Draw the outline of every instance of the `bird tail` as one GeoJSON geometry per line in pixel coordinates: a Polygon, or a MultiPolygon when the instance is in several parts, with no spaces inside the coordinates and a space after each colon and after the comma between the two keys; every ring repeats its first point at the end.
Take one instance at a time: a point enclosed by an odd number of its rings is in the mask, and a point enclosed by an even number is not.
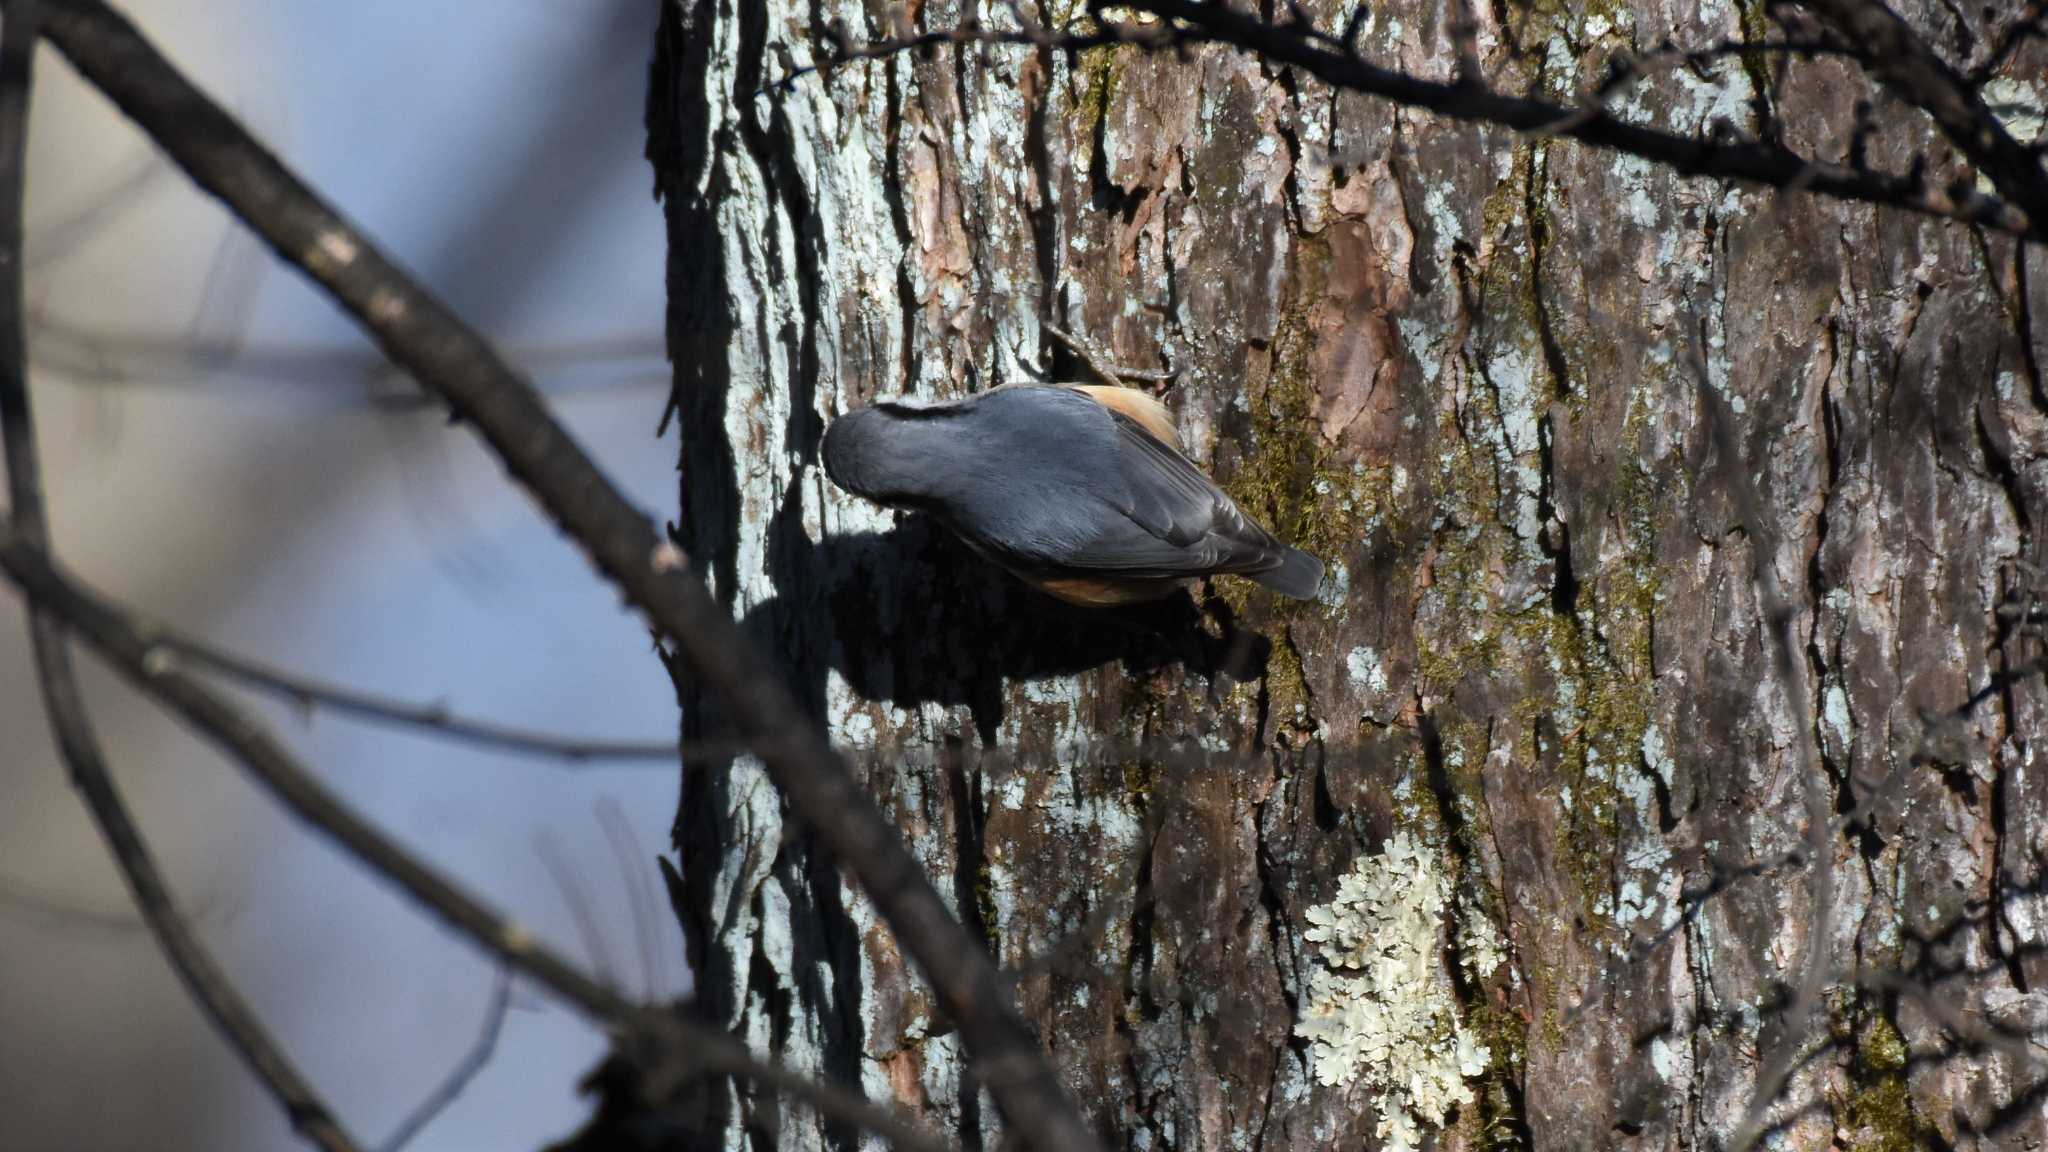
{"type": "Polygon", "coordinates": [[[1314,598],[1323,576],[1323,564],[1314,557],[1298,549],[1286,547],[1278,564],[1272,568],[1248,574],[1255,581],[1279,594],[1298,599],[1314,598]]]}

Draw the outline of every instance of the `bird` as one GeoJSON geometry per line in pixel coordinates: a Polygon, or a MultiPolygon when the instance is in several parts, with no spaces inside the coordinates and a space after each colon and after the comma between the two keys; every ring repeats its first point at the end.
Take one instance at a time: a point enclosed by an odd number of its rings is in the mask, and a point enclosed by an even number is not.
{"type": "Polygon", "coordinates": [[[1313,598],[1323,576],[1320,560],[1279,540],[1253,520],[1185,455],[1166,407],[1145,392],[1117,386],[1017,383],[940,404],[882,401],[839,415],[825,430],[821,451],[825,473],[841,489],[886,507],[929,513],[983,557],[1051,596],[1078,606],[1107,607],[1163,598],[1211,573],[1241,574],[1286,597],[1313,598]]]}

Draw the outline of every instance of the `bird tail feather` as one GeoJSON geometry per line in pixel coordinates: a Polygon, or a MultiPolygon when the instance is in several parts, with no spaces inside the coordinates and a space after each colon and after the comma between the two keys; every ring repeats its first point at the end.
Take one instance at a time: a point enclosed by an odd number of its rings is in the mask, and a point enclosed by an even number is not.
{"type": "Polygon", "coordinates": [[[1249,574],[1255,581],[1279,594],[1298,599],[1314,598],[1323,576],[1323,564],[1314,557],[1298,549],[1287,546],[1278,565],[1269,569],[1249,574]]]}

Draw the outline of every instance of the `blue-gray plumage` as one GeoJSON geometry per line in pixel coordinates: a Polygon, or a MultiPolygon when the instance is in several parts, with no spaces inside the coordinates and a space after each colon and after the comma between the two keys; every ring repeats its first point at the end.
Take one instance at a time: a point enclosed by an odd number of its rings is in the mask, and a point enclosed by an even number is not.
{"type": "Polygon", "coordinates": [[[1281,542],[1244,515],[1231,499],[1159,433],[1172,437],[1171,426],[1147,396],[1121,389],[1010,385],[951,403],[915,407],[885,402],[844,414],[827,428],[822,449],[825,471],[841,488],[888,506],[926,511],[944,523],[978,552],[1052,594],[1079,604],[1111,604],[1164,596],[1193,578],[1212,573],[1242,574],[1286,596],[1313,597],[1323,572],[1320,561],[1281,542]]]}

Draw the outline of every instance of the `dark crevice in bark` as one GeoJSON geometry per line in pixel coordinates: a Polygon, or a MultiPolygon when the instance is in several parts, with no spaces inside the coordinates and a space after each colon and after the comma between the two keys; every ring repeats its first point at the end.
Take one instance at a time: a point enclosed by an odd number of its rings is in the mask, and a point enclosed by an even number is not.
{"type": "Polygon", "coordinates": [[[1570,524],[1560,517],[1555,503],[1556,469],[1554,438],[1555,434],[1554,415],[1547,411],[1540,419],[1537,427],[1539,448],[1538,543],[1541,550],[1552,562],[1552,576],[1549,601],[1552,612],[1577,627],[1581,587],[1575,568],[1570,524]]]}
{"type": "MultiPolygon", "coordinates": [[[[1024,144],[1025,161],[1035,185],[1038,204],[1026,210],[1031,229],[1033,255],[1038,277],[1038,311],[1041,317],[1055,316],[1059,261],[1057,185],[1054,178],[1050,126],[1056,58],[1051,48],[1039,48],[1032,58],[1039,77],[1027,116],[1024,144]]],[[[1045,4],[1040,5],[1039,19],[1042,25],[1051,26],[1045,4]]]]}
{"type": "MultiPolygon", "coordinates": [[[[1478,877],[1485,871],[1479,858],[1481,847],[1460,807],[1458,785],[1452,781],[1448,770],[1442,736],[1432,715],[1419,695],[1415,699],[1416,731],[1427,785],[1453,859],[1452,898],[1446,901],[1443,962],[1461,1018],[1469,1019],[1475,1009],[1491,1010],[1487,992],[1473,977],[1465,961],[1464,946],[1468,908],[1481,917],[1478,877]]],[[[1491,1094],[1480,1091],[1474,1105],[1480,1110],[1483,1130],[1506,1129],[1506,1146],[1525,1148],[1537,1147],[1527,1117],[1524,1080],[1527,1064],[1512,1069],[1502,1068],[1497,1081],[1507,1099],[1503,1108],[1496,1109],[1491,1094]]],[[[1482,765],[1490,758],[1495,726],[1489,718],[1478,759],[1482,765]]]]}
{"type": "Polygon", "coordinates": [[[902,110],[904,103],[901,72],[908,65],[903,57],[893,55],[885,62],[886,94],[884,113],[884,161],[881,177],[882,195],[888,209],[899,252],[895,273],[901,364],[900,390],[908,392],[920,375],[918,346],[916,338],[920,309],[911,272],[918,244],[911,227],[904,185],[905,162],[902,152],[902,137],[906,129],[902,110]]]}
{"type": "Polygon", "coordinates": [[[1314,822],[1319,831],[1326,833],[1333,832],[1338,828],[1342,815],[1329,790],[1325,757],[1321,757],[1312,774],[1312,805],[1314,822]]]}
{"type": "MultiPolygon", "coordinates": [[[[2011,774],[2002,741],[1989,752],[1994,775],[1989,785],[1989,819],[1993,834],[1987,871],[1989,905],[1986,936],[1989,953],[2001,966],[2014,989],[2022,995],[2031,992],[2022,957],[2017,946],[2027,941],[2012,919],[2008,892],[2009,880],[2005,864],[2010,842],[2008,800],[2011,774]]],[[[2013,714],[2010,683],[1999,694],[2008,725],[2013,714]]],[[[2010,667],[2010,659],[2001,647],[2000,672],[2010,667]]]]}
{"type": "Polygon", "coordinates": [[[1998,486],[2018,529],[2020,557],[2024,557],[2030,550],[2033,525],[2027,502],[2024,482],[2019,473],[2014,447],[1996,411],[1994,395],[1986,392],[1974,407],[1974,432],[1988,474],[1998,486]]]}
{"type": "MultiPolygon", "coordinates": [[[[1299,1017],[1299,997],[1283,974],[1291,965],[1288,927],[1290,923],[1283,886],[1280,881],[1281,867],[1273,858],[1266,836],[1261,835],[1254,850],[1254,860],[1259,881],[1258,902],[1267,917],[1268,944],[1275,968],[1283,973],[1280,987],[1289,1020],[1299,1017]]],[[[1268,800],[1254,809],[1256,825],[1263,831],[1269,806],[1276,801],[1268,800]]]]}
{"type": "Polygon", "coordinates": [[[1253,750],[1261,750],[1265,748],[1272,701],[1270,678],[1272,674],[1270,667],[1261,671],[1257,682],[1258,686],[1255,698],[1253,724],[1249,744],[1253,750]]]}
{"type": "Polygon", "coordinates": [[[787,117],[784,89],[765,85],[767,14],[765,5],[745,2],[739,6],[738,43],[735,64],[733,105],[739,110],[739,134],[770,199],[785,215],[796,244],[788,262],[793,264],[793,278],[781,266],[779,229],[768,228],[766,237],[772,287],[794,297],[800,311],[801,329],[797,332],[779,331],[777,341],[791,358],[789,410],[784,445],[807,463],[813,463],[824,425],[814,409],[820,370],[818,348],[823,296],[827,290],[820,270],[824,260],[822,226],[794,154],[797,136],[787,117]],[[759,101],[744,94],[762,91],[769,105],[768,123],[761,123],[759,101]]]}
{"type": "MultiPolygon", "coordinates": [[[[1090,134],[1090,152],[1088,168],[1090,208],[1111,215],[1126,225],[1133,218],[1139,202],[1149,189],[1141,187],[1133,194],[1116,183],[1110,176],[1107,155],[1107,126],[1112,100],[1106,96],[1092,102],[1095,114],[1087,128],[1090,134]]],[[[1101,48],[1094,51],[1116,52],[1121,50],[1110,48],[1101,48]]],[[[1099,78],[1096,83],[1107,83],[1099,78]]]]}
{"type": "MultiPolygon", "coordinates": [[[[862,1010],[863,998],[860,931],[846,906],[846,890],[836,861],[813,842],[803,850],[806,885],[817,913],[814,919],[792,915],[792,963],[810,1015],[817,1020],[821,1035],[823,1067],[833,1082],[858,1085],[866,1042],[862,1010]],[[824,985],[828,979],[832,988],[828,994],[824,985]]],[[[844,1122],[825,1122],[824,1135],[834,1146],[851,1150],[859,1147],[860,1130],[844,1122]]]]}
{"type": "MultiPolygon", "coordinates": [[[[1426,216],[1418,220],[1414,208],[1416,196],[1411,186],[1415,179],[1411,164],[1402,154],[1403,140],[1400,115],[1396,114],[1391,122],[1387,159],[1389,173],[1400,199],[1402,220],[1410,235],[1419,239],[1428,235],[1431,230],[1426,216]]],[[[1433,292],[1437,278],[1434,268],[1429,259],[1430,245],[1418,242],[1409,244],[1408,265],[1405,272],[1409,284],[1418,299],[1427,300],[1433,292]]],[[[1331,140],[1336,140],[1334,127],[1331,132],[1331,140]]]]}
{"type": "Polygon", "coordinates": [[[1511,503],[1518,489],[1506,470],[1513,463],[1514,447],[1507,431],[1499,387],[1492,377],[1484,353],[1469,346],[1460,354],[1470,377],[1476,377],[1486,390],[1493,422],[1492,437],[1498,441],[1497,449],[1488,444],[1489,436],[1465,428],[1465,416],[1472,411],[1470,405],[1460,406],[1458,426],[1460,434],[1468,443],[1481,445],[1493,475],[1494,511],[1495,518],[1504,523],[1513,523],[1511,503]]]}
{"type": "MultiPolygon", "coordinates": [[[[1145,1126],[1152,1147],[1166,1146],[1151,1113],[1154,1099],[1138,1061],[1147,1049],[1132,1018],[1148,1024],[1159,1018],[1160,1008],[1153,995],[1152,976],[1155,943],[1153,938],[1155,898],[1134,900],[1124,961],[1125,980],[1121,991],[1122,1005],[1114,1019],[1122,1068],[1131,1087],[1129,1103],[1139,1122],[1145,1126]]],[[[1160,839],[1154,837],[1141,851],[1134,890],[1139,894],[1153,893],[1155,853],[1160,839]]],[[[1125,1132],[1124,1146],[1128,1151],[1139,1147],[1135,1127],[1125,1132]]]]}
{"type": "Polygon", "coordinates": [[[1556,436],[1556,405],[1571,397],[1568,364],[1551,315],[1550,292],[1544,276],[1544,260],[1552,247],[1545,199],[1548,189],[1547,150],[1539,145],[1528,150],[1524,173],[1524,213],[1530,237],[1529,287],[1537,334],[1551,386],[1551,402],[1536,422],[1539,455],[1538,546],[1552,564],[1550,599],[1552,611],[1576,626],[1581,584],[1574,566],[1571,525],[1561,514],[1557,503],[1556,436]]]}
{"type": "MultiPolygon", "coordinates": [[[[2014,694],[2016,661],[2013,650],[2023,619],[2002,615],[1996,609],[2016,599],[2009,590],[1990,614],[1997,660],[1999,729],[2004,738],[1993,743],[1988,753],[1994,776],[1989,785],[1989,819],[1993,834],[1987,871],[1989,907],[1987,942],[1991,955],[2000,962],[2012,987],[2024,995],[2030,989],[2022,957],[2008,944],[2025,940],[2012,921],[2007,890],[2010,883],[2006,866],[2009,846],[2011,766],[2008,747],[2020,747],[2019,763],[2024,764],[2027,735],[2017,723],[2019,713],[2014,694]]],[[[2026,557],[2031,539],[2031,523],[2023,484],[1993,405],[1993,396],[1988,392],[1981,397],[1975,409],[1977,441],[1989,475],[1998,483],[2020,532],[2020,560],[2026,557]]]]}
{"type": "Polygon", "coordinates": [[[1913,298],[1902,311],[1899,329],[1891,348],[1889,377],[1895,394],[1902,381],[1901,372],[1905,354],[1928,300],[1935,291],[1935,285],[1920,279],[1914,284],[1913,298]]]}
{"type": "MultiPolygon", "coordinates": [[[[1772,107],[1772,95],[1775,89],[1767,60],[1759,55],[1745,53],[1737,59],[1750,84],[1751,94],[1748,102],[1753,120],[1750,130],[1759,140],[1773,144],[1782,143],[1782,132],[1772,107]]],[[[1737,22],[1740,40],[1744,43],[1751,43],[1750,28],[1764,26],[1765,22],[1756,11],[1757,0],[1735,0],[1735,7],[1740,16],[1737,22]]]]}
{"type": "MultiPolygon", "coordinates": [[[[1937,0],[1948,15],[1953,33],[1954,46],[1952,50],[1952,59],[1966,60],[1974,54],[1978,38],[1971,26],[1969,17],[1955,0],[1937,0]]],[[[1995,11],[1987,6],[1985,12],[1995,11]]]]}
{"type": "Polygon", "coordinates": [[[2030,396],[2037,410],[2048,413],[2048,385],[2044,385],[2043,373],[2033,335],[2032,304],[2027,267],[2030,248],[2025,245],[2015,245],[2015,289],[2014,296],[2015,318],[2015,333],[2019,345],[2022,365],[2026,374],[2030,396]]]}
{"type": "MultiPolygon", "coordinates": [[[[1425,772],[1425,781],[1433,800],[1456,866],[1456,883],[1467,883],[1476,865],[1472,858],[1473,847],[1468,841],[1467,822],[1457,803],[1457,790],[1448,773],[1441,734],[1431,713],[1418,697],[1416,701],[1416,732],[1425,772]]],[[[1445,907],[1448,967],[1456,997],[1461,1004],[1470,1004],[1475,992],[1459,960],[1462,911],[1455,897],[1445,907]]]]}
{"type": "MultiPolygon", "coordinates": [[[[948,736],[940,762],[946,774],[954,832],[953,896],[955,909],[968,930],[987,942],[991,955],[1000,959],[1000,937],[985,914],[982,886],[986,881],[983,824],[987,812],[979,769],[969,778],[961,739],[948,736]]],[[[982,1124],[979,1081],[963,1067],[956,1100],[959,1118],[957,1130],[964,1149],[980,1152],[982,1124]]]]}
{"type": "Polygon", "coordinates": [[[1302,713],[1299,718],[1287,717],[1283,719],[1300,731],[1307,733],[1316,733],[1320,728],[1315,690],[1306,673],[1309,667],[1308,654],[1304,653],[1294,635],[1292,623],[1288,622],[1281,628],[1281,643],[1285,645],[1290,656],[1289,671],[1298,679],[1302,698],[1302,713]]]}
{"type": "Polygon", "coordinates": [[[1650,763],[1648,757],[1639,753],[1636,759],[1637,770],[1651,783],[1657,814],[1658,831],[1667,837],[1679,827],[1680,819],[1674,807],[1670,782],[1650,763]]]}
{"type": "MultiPolygon", "coordinates": [[[[1302,159],[1302,146],[1299,133],[1286,117],[1278,117],[1274,129],[1286,150],[1287,164],[1282,184],[1282,202],[1285,215],[1295,235],[1307,235],[1299,175],[1302,159]]],[[[1287,105],[1296,119],[1304,115],[1299,83],[1292,69],[1280,69],[1277,81],[1287,97],[1287,105]]],[[[1344,180],[1341,169],[1334,177],[1339,181],[1344,180]]]]}
{"type": "MultiPolygon", "coordinates": [[[[765,935],[757,932],[751,937],[747,986],[749,996],[758,1000],[770,1024],[770,1051],[784,1051],[794,1026],[793,998],[782,986],[765,949],[765,935]]],[[[766,1090],[742,1089],[742,1105],[749,1142],[756,1152],[774,1152],[777,1125],[772,1093],[766,1090]]],[[[760,923],[765,913],[765,902],[757,889],[750,901],[751,914],[756,923],[760,923]]],[[[782,860],[775,864],[779,872],[782,860]]]]}
{"type": "MultiPolygon", "coordinates": [[[[1811,703],[1813,719],[1811,736],[1818,759],[1835,792],[1833,811],[1837,817],[1848,814],[1857,804],[1856,787],[1849,766],[1841,759],[1849,753],[1847,747],[1831,752],[1824,725],[1831,664],[1825,640],[1822,602],[1830,583],[1824,564],[1831,521],[1830,507],[1842,470],[1838,414],[1833,403],[1832,366],[1820,380],[1814,422],[1820,438],[1821,458],[1819,463],[1813,535],[1806,554],[1804,603],[1812,616],[1805,650],[1813,696],[1811,703]]],[[[1848,686],[1838,672],[1832,679],[1846,693],[1848,686]]],[[[1872,836],[1872,823],[1864,822],[1862,836],[1872,836]]],[[[1840,668],[1840,654],[1837,650],[1832,666],[1840,668]]],[[[1831,335],[1826,346],[1833,347],[1831,335]]]]}
{"type": "Polygon", "coordinates": [[[1530,148],[1526,158],[1524,211],[1531,243],[1529,289],[1539,340],[1550,379],[1554,400],[1567,400],[1571,395],[1569,368],[1562,344],[1556,332],[1551,299],[1544,271],[1544,258],[1551,253],[1555,242],[1550,233],[1549,213],[1545,202],[1548,192],[1548,150],[1541,145],[1530,148]]]}
{"type": "MultiPolygon", "coordinates": [[[[1162,190],[1162,203],[1160,208],[1161,234],[1160,253],[1165,296],[1160,308],[1162,333],[1159,352],[1163,360],[1173,349],[1186,347],[1187,341],[1181,318],[1184,299],[1181,283],[1181,272],[1174,255],[1175,240],[1173,214],[1168,210],[1173,198],[1162,190]]],[[[1193,189],[1184,150],[1179,156],[1180,196],[1183,203],[1192,199],[1193,189]]],[[[1213,454],[1208,463],[1213,467],[1213,454]]],[[[1181,401],[1187,402],[1184,393],[1181,401]]]]}

